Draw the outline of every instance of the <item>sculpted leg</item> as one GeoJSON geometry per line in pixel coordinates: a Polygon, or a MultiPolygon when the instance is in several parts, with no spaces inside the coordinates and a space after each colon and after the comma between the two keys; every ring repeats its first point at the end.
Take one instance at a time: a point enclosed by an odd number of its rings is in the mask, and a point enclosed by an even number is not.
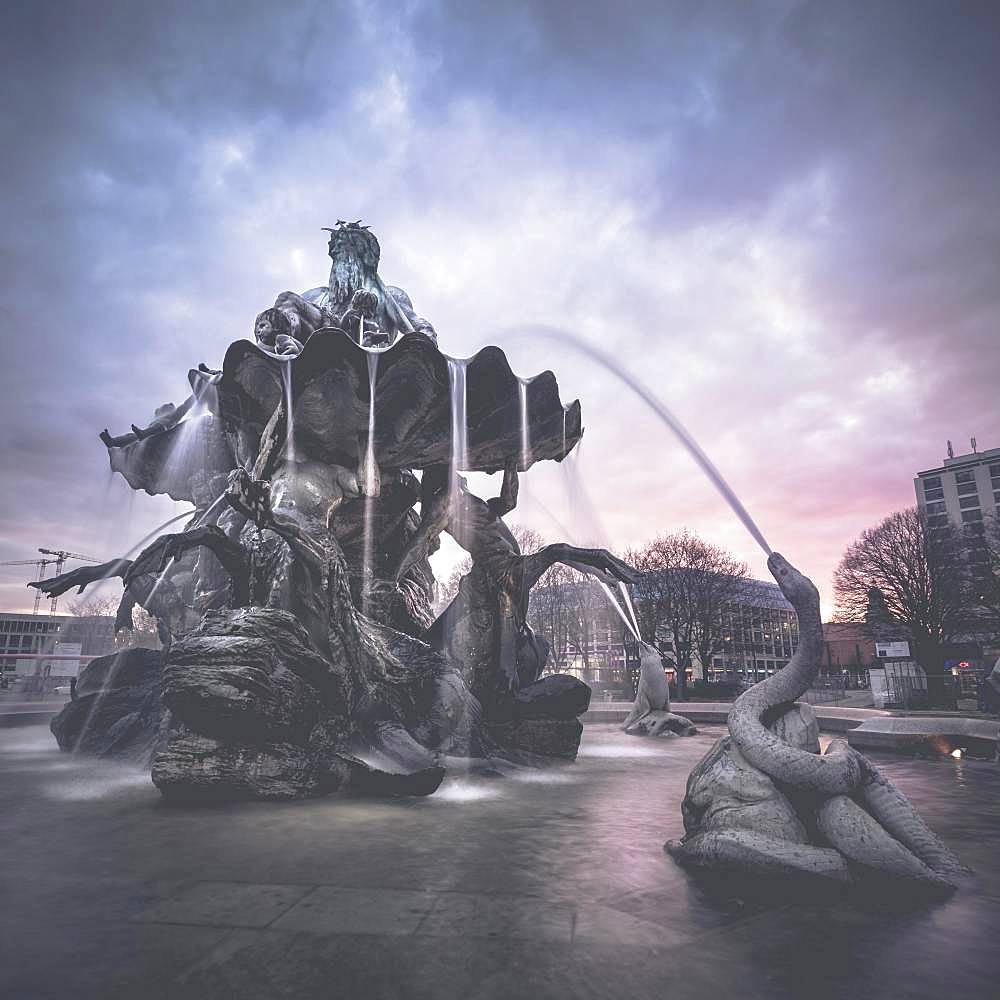
{"type": "Polygon", "coordinates": [[[761,832],[746,830],[721,830],[702,833],[679,844],[668,842],[665,849],[681,863],[708,868],[725,868],[768,875],[785,875],[808,874],[843,882],[850,879],[849,867],[845,858],[836,850],[783,840],[761,832]]]}
{"type": "Polygon", "coordinates": [[[817,820],[819,830],[837,851],[856,863],[908,879],[946,889],[954,888],[947,880],[933,871],[884,830],[878,821],[847,796],[833,796],[818,809],[817,820]]]}

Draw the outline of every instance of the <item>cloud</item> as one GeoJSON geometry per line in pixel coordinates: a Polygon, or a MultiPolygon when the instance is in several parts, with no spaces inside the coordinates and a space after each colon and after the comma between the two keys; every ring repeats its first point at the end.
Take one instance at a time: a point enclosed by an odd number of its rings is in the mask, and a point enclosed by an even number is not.
{"type": "MultiPolygon", "coordinates": [[[[134,498],[109,481],[99,429],[120,431],[185,393],[187,368],[217,361],[279,291],[322,284],[327,269],[321,225],[362,216],[381,237],[385,277],[404,286],[456,356],[499,341],[521,374],[554,369],[567,398],[581,397],[587,431],[571,489],[585,487],[611,539],[622,547],[687,524],[764,566],[747,534],[678,446],[613,379],[556,343],[521,335],[531,327],[563,328],[613,351],[685,420],[775,545],[814,576],[826,595],[839,552],[864,527],[913,500],[912,473],[935,464],[947,437],[1000,445],[997,411],[1000,223],[1000,148],[990,123],[1000,76],[995,7],[986,5],[784,3],[604,5],[376,3],[294,5],[77,3],[7,6],[3,18],[7,145],[0,240],[0,300],[7,364],[0,371],[5,508],[0,518],[0,559],[27,558],[39,544],[110,556],[176,509],[170,501],[134,498]]],[[[549,534],[595,531],[558,467],[532,469],[518,514],[549,534]]],[[[1,576],[0,606],[25,606],[22,578],[1,576]]]]}

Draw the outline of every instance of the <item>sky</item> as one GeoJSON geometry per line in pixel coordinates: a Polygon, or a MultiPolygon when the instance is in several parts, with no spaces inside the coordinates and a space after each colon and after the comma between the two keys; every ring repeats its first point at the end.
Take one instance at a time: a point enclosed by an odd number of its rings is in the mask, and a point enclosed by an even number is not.
{"type": "MultiPolygon", "coordinates": [[[[672,409],[718,466],[772,545],[815,580],[832,614],[831,575],[845,547],[864,529],[914,501],[912,476],[940,464],[949,438],[959,452],[1000,446],[1000,129],[1000,5],[987,2],[521,2],[170,2],[11,2],[0,13],[3,149],[0,195],[0,466],[3,470],[0,560],[33,559],[39,546],[112,558],[185,505],[134,493],[110,473],[98,432],[146,422],[157,404],[184,399],[190,366],[216,365],[278,293],[326,283],[326,225],[361,218],[379,235],[383,278],[406,289],[451,356],[499,343],[522,377],[553,369],[565,400],[581,398],[586,432],[578,453],[563,466],[542,462],[522,478],[522,506],[509,517],[554,539],[632,546],[684,526],[732,550],[766,577],[763,554],[723,500],[643,402],[565,341],[539,335],[560,330],[607,351],[672,409]]],[[[31,609],[30,567],[0,567],[0,609],[31,609]]],[[[457,554],[448,545],[436,559],[444,570],[457,554]]]]}

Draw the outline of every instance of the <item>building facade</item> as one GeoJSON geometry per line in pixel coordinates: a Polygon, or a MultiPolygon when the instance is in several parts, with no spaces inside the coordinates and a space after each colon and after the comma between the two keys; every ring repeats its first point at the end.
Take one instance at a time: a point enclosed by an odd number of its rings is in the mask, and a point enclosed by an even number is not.
{"type": "Polygon", "coordinates": [[[747,579],[740,589],[740,596],[727,609],[721,647],[706,667],[696,661],[692,664],[692,676],[712,681],[731,680],[752,683],[774,673],[787,664],[798,644],[798,622],[794,609],[774,582],[747,579]]]}
{"type": "MultiPolygon", "coordinates": [[[[531,597],[529,624],[550,643],[549,671],[572,673],[597,689],[629,687],[624,643],[628,634],[618,613],[611,607],[599,586],[592,581],[538,587],[531,597]]],[[[775,583],[747,580],[739,587],[739,596],[725,611],[720,646],[705,669],[695,654],[686,666],[688,679],[726,680],[752,683],[778,671],[789,661],[799,641],[796,614],[775,583]]],[[[657,628],[656,643],[666,662],[668,675],[673,679],[677,659],[672,638],[664,625],[657,628]]]]}
{"type": "Polygon", "coordinates": [[[870,670],[878,661],[875,641],[865,624],[835,622],[823,624],[824,644],[824,661],[821,668],[831,673],[847,671],[860,674],[870,670]]]}
{"type": "Polygon", "coordinates": [[[920,472],[914,480],[917,504],[929,529],[940,528],[951,525],[963,532],[970,543],[970,557],[974,574],[986,571],[988,563],[984,545],[975,542],[984,538],[987,523],[1000,515],[1000,448],[956,456],[952,452],[949,441],[949,457],[945,459],[941,467],[920,472]]]}
{"type": "Polygon", "coordinates": [[[0,612],[0,665],[5,675],[67,677],[76,676],[80,667],[86,660],[76,659],[104,655],[115,650],[114,618],[110,616],[35,615],[26,613],[0,612]]]}

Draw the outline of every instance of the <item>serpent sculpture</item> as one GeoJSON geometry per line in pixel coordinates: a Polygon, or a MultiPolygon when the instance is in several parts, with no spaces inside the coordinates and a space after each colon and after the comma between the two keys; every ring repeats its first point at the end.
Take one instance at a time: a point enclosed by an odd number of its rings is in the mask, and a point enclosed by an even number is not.
{"type": "Polygon", "coordinates": [[[854,882],[874,870],[936,894],[954,890],[953,877],[965,869],[947,846],[929,829],[906,798],[872,762],[838,738],[820,755],[816,720],[811,706],[794,703],[810,686],[818,670],[823,643],[819,596],[814,584],[776,552],[768,560],[769,569],[799,617],[800,642],[788,666],[745,692],[735,703],[728,717],[729,735],[719,740],[690,774],[682,807],[685,835],[679,843],[668,842],[665,847],[680,864],[763,874],[810,875],[827,881],[854,882]]]}

